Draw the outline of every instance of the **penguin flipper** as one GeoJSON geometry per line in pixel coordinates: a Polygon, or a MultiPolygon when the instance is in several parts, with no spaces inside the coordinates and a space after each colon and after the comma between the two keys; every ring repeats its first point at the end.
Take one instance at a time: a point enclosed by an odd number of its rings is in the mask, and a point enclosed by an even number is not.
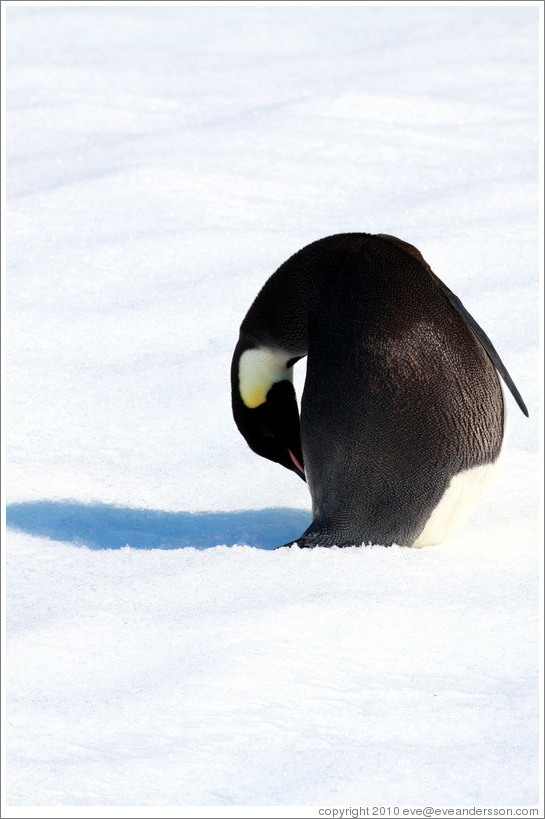
{"type": "Polygon", "coordinates": [[[529,418],[529,412],[523,399],[490,339],[484,331],[464,306],[460,299],[434,274],[434,277],[440,289],[455,308],[462,316],[470,328],[478,338],[487,354],[509,389],[519,407],[525,416],[529,418]]]}
{"type": "Polygon", "coordinates": [[[459,312],[478,339],[500,375],[509,389],[519,407],[525,416],[529,418],[529,413],[524,401],[490,339],[484,331],[464,306],[460,299],[446,286],[432,270],[418,249],[406,242],[388,234],[378,234],[380,238],[389,242],[410,255],[423,265],[433,279],[435,283],[453,307],[459,312]]]}

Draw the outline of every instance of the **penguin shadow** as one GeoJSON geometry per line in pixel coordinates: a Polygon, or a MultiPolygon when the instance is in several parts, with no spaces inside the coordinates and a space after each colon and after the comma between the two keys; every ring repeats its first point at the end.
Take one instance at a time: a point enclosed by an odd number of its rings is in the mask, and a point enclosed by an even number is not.
{"type": "Polygon", "coordinates": [[[257,549],[271,550],[295,539],[310,525],[311,517],[309,513],[299,509],[281,508],[227,512],[172,512],[127,508],[105,504],[64,501],[39,501],[9,504],[6,509],[6,526],[14,530],[96,550],[116,550],[127,546],[137,549],[177,549],[191,547],[202,550],[221,545],[248,545],[257,549]]]}

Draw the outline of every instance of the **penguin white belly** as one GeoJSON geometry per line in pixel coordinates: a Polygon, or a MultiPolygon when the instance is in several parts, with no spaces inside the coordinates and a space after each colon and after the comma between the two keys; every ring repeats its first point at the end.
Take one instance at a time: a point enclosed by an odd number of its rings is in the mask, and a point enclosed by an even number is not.
{"type": "Polygon", "coordinates": [[[488,490],[496,479],[500,468],[501,454],[495,462],[475,467],[461,472],[454,476],[438,504],[433,511],[423,530],[412,546],[418,548],[438,544],[444,541],[454,533],[468,516],[473,507],[488,490]]]}

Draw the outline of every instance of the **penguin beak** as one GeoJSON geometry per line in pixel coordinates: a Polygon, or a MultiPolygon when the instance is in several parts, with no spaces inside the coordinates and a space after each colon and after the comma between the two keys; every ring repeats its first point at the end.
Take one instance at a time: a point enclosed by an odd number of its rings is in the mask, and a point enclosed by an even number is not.
{"type": "Polygon", "coordinates": [[[305,472],[302,466],[292,451],[288,447],[288,452],[291,459],[300,477],[306,482],[306,477],[305,472]]]}

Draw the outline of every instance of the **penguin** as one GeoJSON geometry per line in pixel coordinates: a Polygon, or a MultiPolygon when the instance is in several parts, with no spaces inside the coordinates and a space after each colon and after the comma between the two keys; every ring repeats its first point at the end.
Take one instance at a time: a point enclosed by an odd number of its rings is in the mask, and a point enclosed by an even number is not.
{"type": "Polygon", "coordinates": [[[388,234],[344,233],[317,240],[294,254],[266,281],[243,320],[231,364],[231,396],[234,421],[252,451],[287,468],[307,482],[312,502],[312,522],[303,534],[289,545],[304,548],[373,545],[419,547],[441,543],[452,534],[494,479],[504,438],[505,410],[500,375],[526,417],[528,409],[489,338],[450,289],[436,276],[415,246],[388,234]],[[307,369],[299,411],[293,381],[293,366],[307,355],[307,369]]]}

